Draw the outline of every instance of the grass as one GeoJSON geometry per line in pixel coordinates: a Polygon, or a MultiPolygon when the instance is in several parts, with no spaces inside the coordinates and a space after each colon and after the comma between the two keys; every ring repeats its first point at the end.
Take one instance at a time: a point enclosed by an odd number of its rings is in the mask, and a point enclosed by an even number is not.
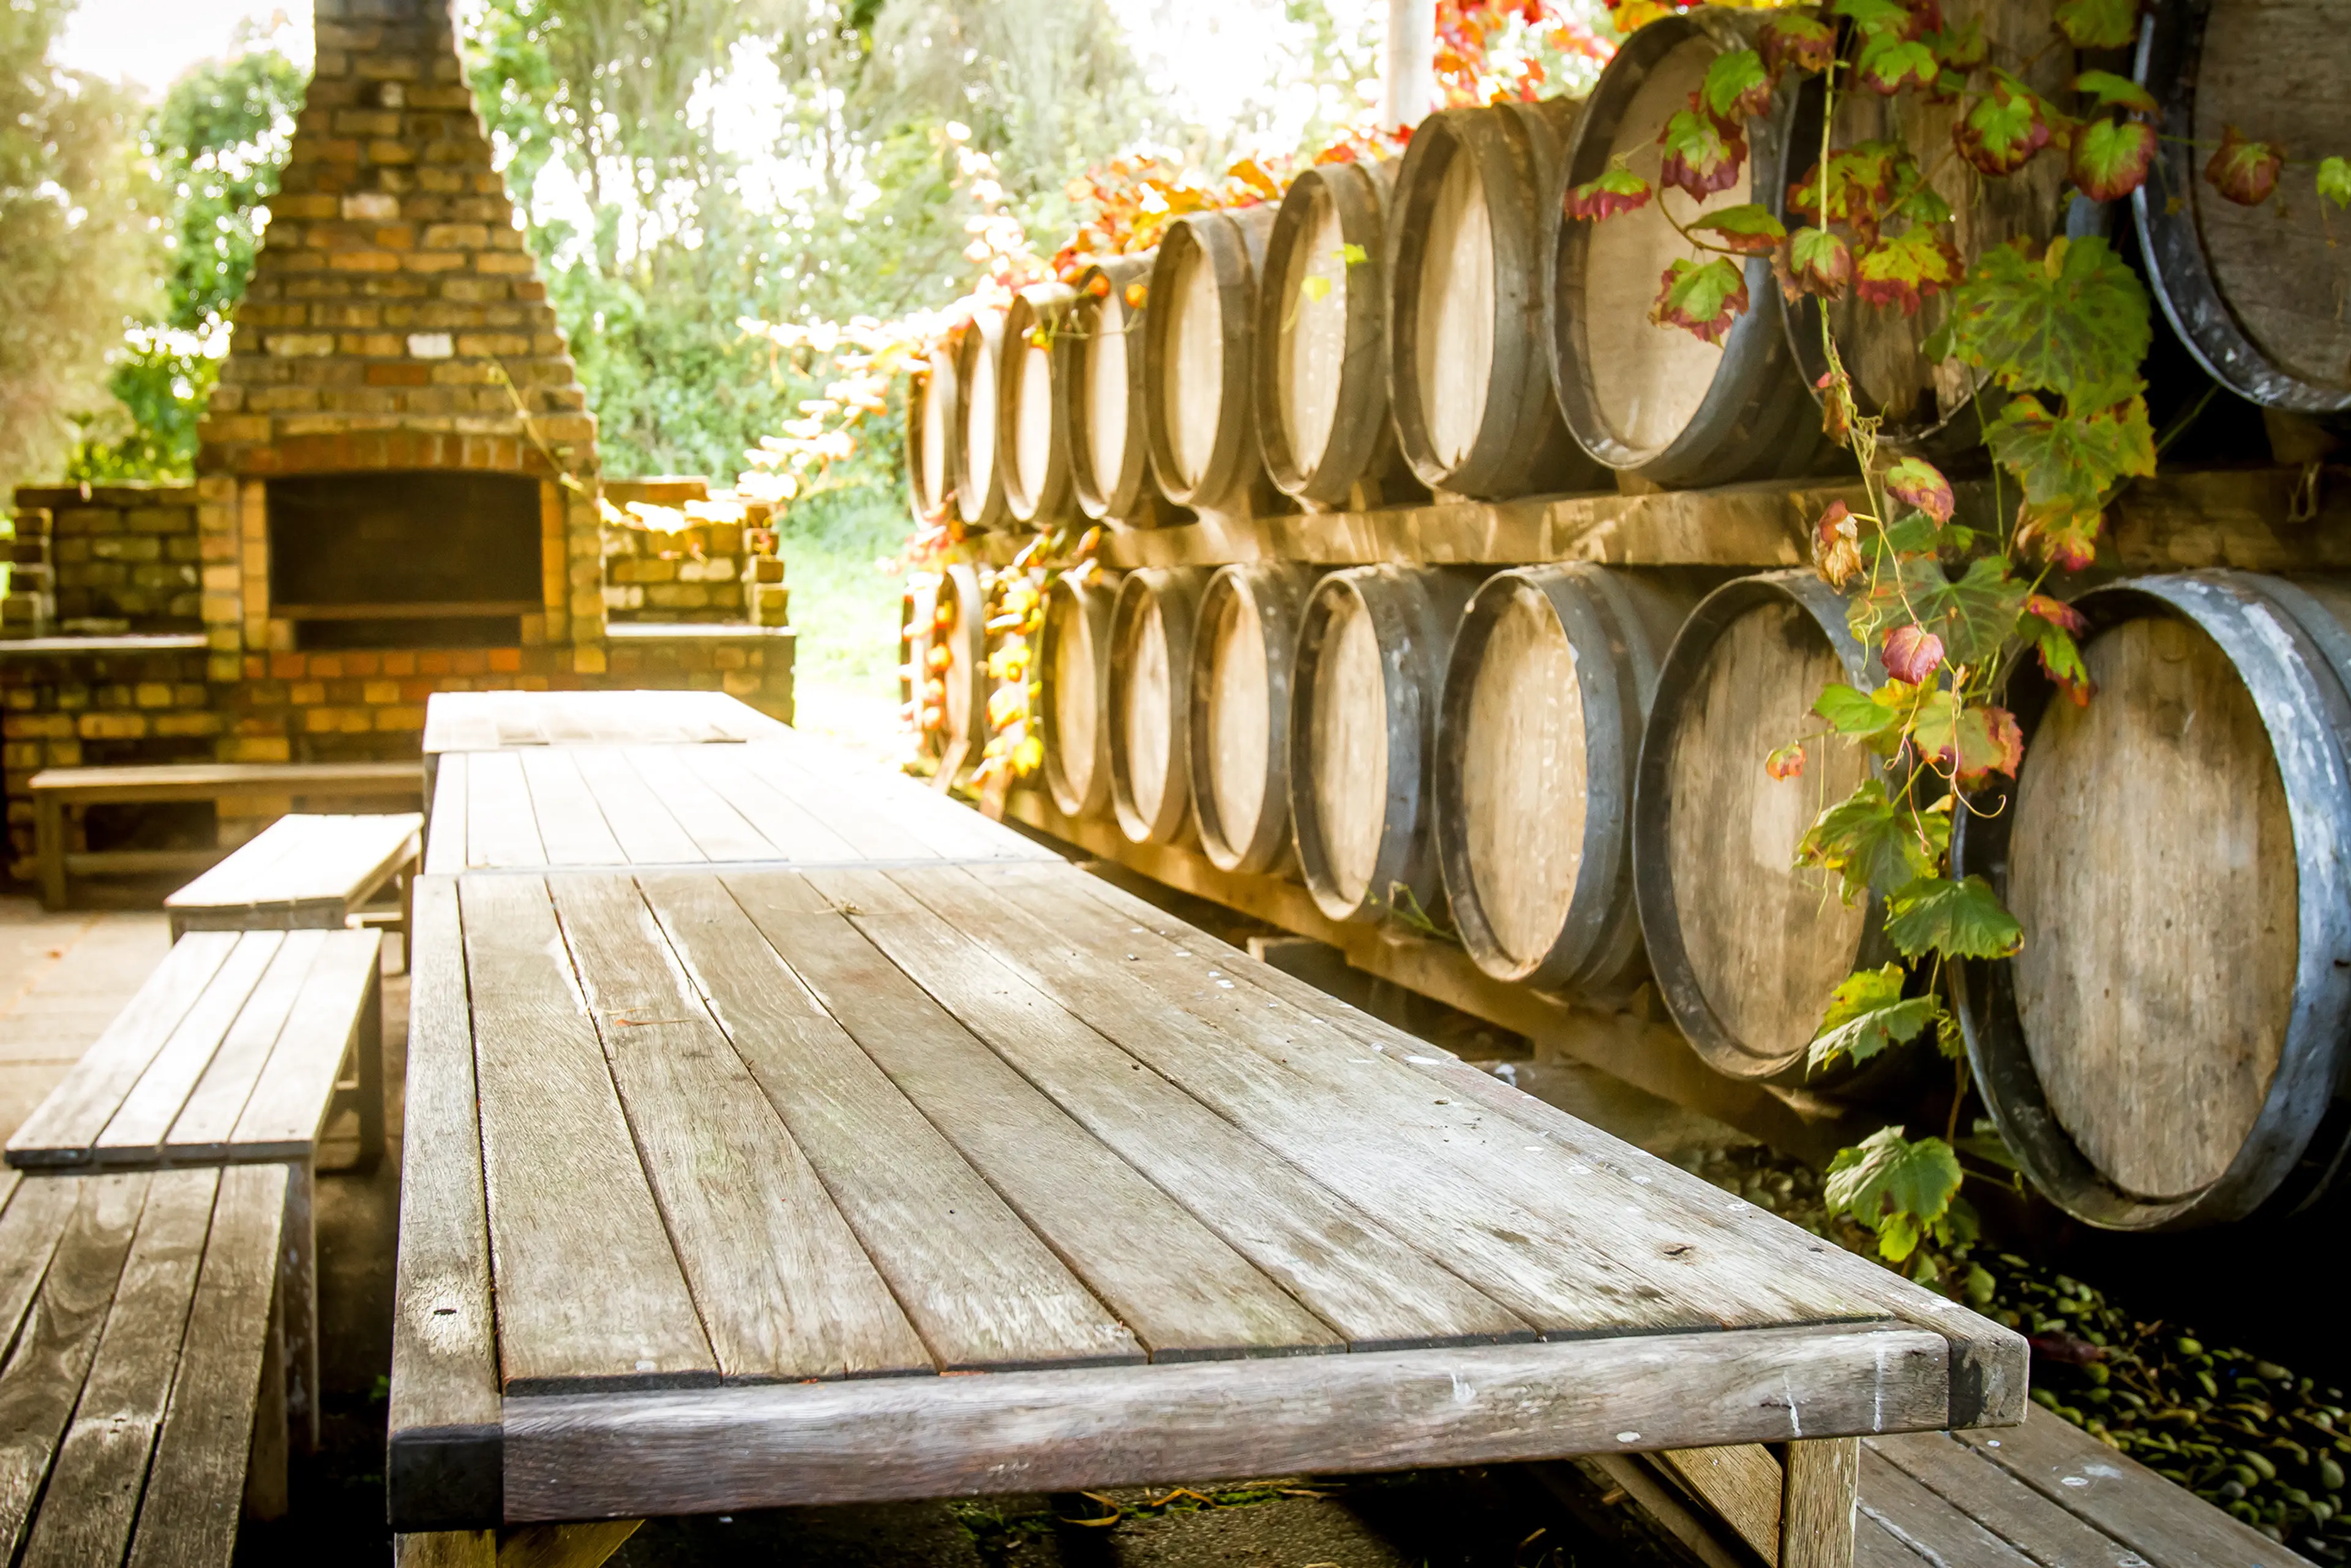
{"type": "Polygon", "coordinates": [[[805,726],[877,751],[893,747],[897,727],[897,638],[903,578],[882,570],[881,561],[896,557],[912,529],[902,499],[894,490],[860,489],[838,494],[792,509],[778,521],[779,548],[790,592],[791,622],[797,633],[795,695],[805,726]]]}

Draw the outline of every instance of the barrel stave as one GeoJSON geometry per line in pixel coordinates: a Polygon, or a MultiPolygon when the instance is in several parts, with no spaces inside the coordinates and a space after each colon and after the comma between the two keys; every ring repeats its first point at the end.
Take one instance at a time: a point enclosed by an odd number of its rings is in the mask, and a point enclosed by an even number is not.
{"type": "Polygon", "coordinates": [[[1190,815],[1189,678],[1193,664],[1192,643],[1199,596],[1208,573],[1196,569],[1146,569],[1127,574],[1113,602],[1109,630],[1108,716],[1113,802],[1121,831],[1133,842],[1166,844],[1183,838],[1190,815]]]}
{"type": "Polygon", "coordinates": [[[1144,316],[1144,427],[1152,468],[1163,495],[1176,506],[1238,516],[1270,511],[1272,490],[1259,455],[1253,391],[1258,287],[1275,208],[1263,205],[1190,214],[1170,227],[1158,248],[1149,284],[1150,306],[1144,316]]]}
{"type": "Polygon", "coordinates": [[[1001,413],[998,465],[1002,475],[1010,517],[1021,523],[1045,525],[1059,519],[1072,508],[1074,497],[1071,466],[1068,403],[1059,383],[1074,367],[1076,356],[1069,340],[1074,290],[1061,283],[1032,284],[1016,296],[1006,315],[997,405],[1001,413]]]}
{"type": "Polygon", "coordinates": [[[1003,466],[998,463],[1000,409],[998,400],[1004,338],[1005,312],[992,308],[978,309],[959,331],[954,349],[957,387],[956,437],[952,445],[956,514],[967,530],[981,531],[1002,527],[1009,518],[1003,466]]]}
{"type": "Polygon", "coordinates": [[[1116,584],[1061,574],[1049,586],[1040,630],[1039,722],[1046,784],[1058,810],[1072,819],[1099,816],[1111,800],[1110,729],[1107,715],[1111,662],[1107,639],[1116,584]]]}
{"type": "Polygon", "coordinates": [[[1301,615],[1314,578],[1312,569],[1283,564],[1229,565],[1217,571],[1203,591],[1196,630],[1190,694],[1191,789],[1203,852],[1221,869],[1252,873],[1278,869],[1290,855],[1289,778],[1293,663],[1301,615]]]}

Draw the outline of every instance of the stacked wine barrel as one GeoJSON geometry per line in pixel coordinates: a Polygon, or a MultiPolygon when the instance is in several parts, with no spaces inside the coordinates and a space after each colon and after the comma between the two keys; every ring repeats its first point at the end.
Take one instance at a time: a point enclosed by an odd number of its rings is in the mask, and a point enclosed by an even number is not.
{"type": "MultiPolygon", "coordinates": [[[[908,405],[908,467],[919,514],[1045,533],[1088,522],[1133,532],[1116,560],[1207,562],[1064,578],[1051,586],[1037,656],[1044,787],[1072,839],[1200,860],[1199,876],[1277,879],[1333,925],[1381,922],[1454,939],[1489,982],[1667,1017],[1714,1072],[1776,1095],[1826,1095],[1903,1119],[1949,1084],[1925,1050],[1816,1063],[1812,1052],[1837,987],[1896,957],[1884,900],[1796,860],[1820,813],[1903,765],[1822,735],[1813,703],[1829,683],[1874,690],[1887,672],[1850,630],[1850,601],[1809,570],[1367,559],[1353,549],[1284,560],[1284,539],[1405,540],[1421,523],[1233,528],[1293,511],[1356,513],[1596,490],[1645,492],[1811,478],[1851,459],[1823,440],[1815,385],[1834,353],[1886,454],[1918,454],[1964,476],[2001,395],[1959,361],[1927,358],[1951,309],[1948,290],[1910,313],[1784,298],[1766,256],[1743,263],[1749,308],[1714,342],[1649,319],[1661,276],[1710,214],[1760,202],[1796,226],[1790,193],[1821,154],[1819,84],[1794,70],[1746,123],[1740,178],[1699,200],[1662,180],[1660,132],[1726,52],[1757,47],[1763,17],[1702,8],[1654,21],[1624,43],[1586,99],[1444,111],[1417,127],[1405,157],[1305,169],[1276,204],[1184,215],[1149,253],[1107,258],[973,321],[929,364],[908,405]],[[1651,182],[1648,205],[1597,225],[1566,215],[1563,194],[1615,166],[1651,182]],[[1802,740],[1796,777],[1763,758],[1802,740]]],[[[2021,776],[1951,805],[1953,874],[1986,877],[2024,927],[2017,956],[1913,968],[1912,988],[1944,988],[1987,1108],[2038,1189],[2093,1226],[2141,1230],[2224,1222],[2312,1200],[2351,1150],[2351,586],[2211,572],[2108,583],[2081,596],[2093,700],[2062,700],[2027,666],[2003,699],[2028,732],[2021,776]]],[[[2351,143],[2351,119],[2296,23],[2245,0],[2216,0],[2153,16],[2138,68],[2164,107],[2163,201],[2137,203],[2139,262],[2190,355],[2247,399],[2308,416],[2351,411],[2350,271],[2316,204],[2220,204],[2188,159],[2229,123],[2295,149],[2351,143]]],[[[1837,94],[1836,141],[1899,140],[1951,208],[1960,263],[2069,232],[2130,238],[2120,214],[2068,206],[2064,158],[2046,154],[2018,179],[1978,181],[1949,152],[1956,102],[1837,94]]],[[[2053,0],[1944,0],[1946,25],[1971,30],[2061,107],[2084,59],[2039,47],[2053,0]]],[[[913,609],[907,636],[946,752],[963,688],[953,617],[913,609]]],[[[1426,512],[1434,538],[1480,512],[1426,512]]]]}

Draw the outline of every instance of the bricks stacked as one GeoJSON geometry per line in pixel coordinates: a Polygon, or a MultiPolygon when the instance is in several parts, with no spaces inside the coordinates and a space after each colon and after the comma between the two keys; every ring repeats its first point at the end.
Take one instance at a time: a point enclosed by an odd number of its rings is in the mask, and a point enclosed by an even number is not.
{"type": "Polygon", "coordinates": [[[197,497],[193,486],[123,484],[96,486],[26,486],[16,491],[19,549],[37,559],[32,573],[21,562],[12,579],[31,585],[46,578],[54,630],[66,634],[183,632],[201,630],[197,497]]]}
{"type": "Polygon", "coordinates": [[[6,539],[5,559],[9,563],[5,591],[0,594],[0,638],[16,639],[47,636],[53,628],[55,613],[49,535],[50,518],[46,510],[25,510],[20,500],[13,535],[6,539]]]}
{"type": "Polygon", "coordinates": [[[771,513],[767,504],[724,495],[713,497],[700,476],[605,481],[604,609],[609,622],[634,623],[745,623],[778,628],[789,623],[789,594],[774,532],[764,527],[771,513]]]}

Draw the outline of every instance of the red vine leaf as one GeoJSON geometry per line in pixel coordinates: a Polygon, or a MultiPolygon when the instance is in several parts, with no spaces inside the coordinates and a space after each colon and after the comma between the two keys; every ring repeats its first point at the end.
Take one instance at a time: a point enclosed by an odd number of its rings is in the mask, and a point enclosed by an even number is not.
{"type": "Polygon", "coordinates": [[[2019,639],[2036,649],[2043,672],[2078,706],[2085,706],[2091,694],[2091,684],[2075,639],[2086,629],[2086,620],[2071,606],[2046,595],[2035,594],[2026,600],[2016,626],[2019,639]]]}
{"type": "Polygon", "coordinates": [[[2075,134],[2071,151],[2069,172],[2076,187],[2095,201],[2117,201],[2128,195],[2145,182],[2158,144],[2157,131],[2150,125],[2137,120],[2114,121],[2101,120],[2090,123],[2075,134]]]}
{"type": "Polygon", "coordinates": [[[1823,229],[1807,227],[1797,230],[1779,249],[1774,257],[1774,270],[1790,304],[1806,293],[1834,300],[1842,297],[1853,276],[1853,261],[1849,248],[1839,235],[1823,229]]]}
{"type": "Polygon", "coordinates": [[[1770,15],[1763,26],[1760,41],[1761,60],[1774,83],[1790,68],[1817,73],[1828,69],[1835,57],[1835,36],[1834,27],[1811,11],[1788,11],[1770,15]]]}
{"type": "Polygon", "coordinates": [[[1896,627],[1886,635],[1881,659],[1888,674],[1902,681],[1915,685],[1925,683],[1944,662],[1945,647],[1940,638],[1912,622],[1896,627]]]}
{"type": "Polygon", "coordinates": [[[2234,124],[2225,126],[2222,142],[2206,166],[2205,177],[2226,199],[2242,205],[2257,205],[2273,193],[2283,164],[2283,149],[2273,143],[2247,140],[2234,124]]]}
{"type": "Polygon", "coordinates": [[[2013,540],[2018,552],[2035,554],[2064,570],[2084,570],[2095,563],[2097,536],[2103,524],[2103,512],[2095,506],[2066,500],[2038,507],[2029,501],[2021,502],[2013,540]]]}
{"type": "Polygon", "coordinates": [[[1915,457],[1905,457],[1891,465],[1884,480],[1887,490],[1893,497],[1933,517],[1938,525],[1950,521],[1956,503],[1950,484],[1942,473],[1930,464],[1915,457]]]}
{"type": "Polygon", "coordinates": [[[1742,132],[1747,120],[1763,116],[1770,108],[1774,84],[1758,51],[1741,48],[1718,55],[1707,69],[1700,92],[1703,108],[1722,128],[1742,132]]]}
{"type": "Polygon", "coordinates": [[[2094,509],[2108,488],[2123,478],[2153,475],[2156,464],[2153,435],[2143,397],[2136,396],[2102,410],[2053,412],[2036,396],[2022,393],[2005,403],[1987,439],[1995,458],[2023,482],[2026,503],[2037,507],[2066,502],[2094,509]]]}
{"type": "Polygon", "coordinates": [[[2070,634],[2078,635],[2086,630],[2088,623],[2085,617],[2070,604],[2048,595],[2034,593],[2026,599],[2022,609],[2022,613],[2070,634]]]}
{"type": "Polygon", "coordinates": [[[1953,139],[1961,155],[1984,173],[2001,177],[2015,172],[2051,141],[2053,131],[2047,105],[2027,86],[2005,71],[1995,71],[1989,90],[1972,100],[1953,126],[1953,139]]]}
{"type": "Polygon", "coordinates": [[[2092,96],[2095,109],[2103,110],[2119,108],[2149,115],[2160,113],[2160,105],[2145,88],[2129,78],[2102,70],[2088,70],[2080,74],[2073,84],[2075,90],[2092,96]]]}
{"type": "Polygon", "coordinates": [[[1650,201],[1655,192],[1647,181],[1621,166],[1612,166],[1595,179],[1568,190],[1564,210],[1570,217],[1597,222],[1642,207],[1650,201]]]}
{"type": "Polygon", "coordinates": [[[1764,766],[1767,775],[1774,780],[1784,780],[1799,777],[1803,773],[1806,758],[1802,743],[1792,743],[1775,749],[1767,756],[1764,766]]]}
{"type": "Polygon", "coordinates": [[[1689,108],[1673,114],[1657,141],[1664,150],[1659,174],[1660,184],[1681,188],[1696,201],[1703,202],[1710,195],[1735,184],[1747,152],[1743,133],[1735,129],[1724,129],[1703,110],[1698,92],[1689,95],[1689,108]]]}
{"type": "Polygon", "coordinates": [[[1661,276],[1661,291],[1649,317],[1654,324],[1681,327],[1707,342],[1719,344],[1733,322],[1750,308],[1750,298],[1741,267],[1726,257],[1701,264],[1677,257],[1661,276]]]}
{"type": "Polygon", "coordinates": [[[1916,223],[1899,235],[1883,239],[1862,253],[1856,267],[1856,293],[1865,303],[1878,307],[1898,305],[1906,316],[1915,315],[1923,298],[1959,281],[1963,262],[1949,240],[1936,228],[1916,223]]]}
{"type": "Polygon", "coordinates": [[[1746,204],[1723,209],[1691,225],[1693,232],[1713,235],[1718,243],[1742,255],[1770,255],[1788,237],[1786,228],[1761,204],[1746,204]]]}
{"type": "Polygon", "coordinates": [[[2120,48],[2135,41],[2137,32],[2139,0],[2060,0],[2053,12],[2053,22],[2070,43],[2080,48],[2120,48]]]}
{"type": "Polygon", "coordinates": [[[1891,142],[1873,140],[1832,153],[1826,181],[1817,162],[1790,188],[1788,206],[1792,213],[1811,217],[1815,223],[1850,223],[1874,230],[1876,210],[1891,195],[1897,165],[1906,156],[1891,142]],[[1822,216],[1823,184],[1828,185],[1829,211],[1822,216]]]}
{"type": "Polygon", "coordinates": [[[1921,751],[1950,768],[1963,788],[1980,784],[1995,771],[2013,777],[2022,757],[2022,733],[2012,715],[2000,707],[1966,704],[1953,692],[1939,690],[1928,694],[1919,707],[1914,733],[1921,751]]]}
{"type": "Polygon", "coordinates": [[[1814,384],[1823,404],[1824,434],[1834,445],[1844,445],[1851,435],[1856,413],[1853,400],[1850,380],[1834,371],[1823,373],[1814,384]]]}
{"type": "Polygon", "coordinates": [[[1863,84],[1882,96],[1891,97],[1907,87],[1929,88],[1937,81],[1940,68],[1933,52],[1925,43],[1889,32],[1867,32],[1855,67],[1863,84]]]}
{"type": "Polygon", "coordinates": [[[1857,523],[1844,500],[1832,502],[1816,524],[1813,535],[1813,558],[1819,574],[1830,586],[1841,589],[1864,570],[1865,562],[1859,545],[1857,523]]]}

